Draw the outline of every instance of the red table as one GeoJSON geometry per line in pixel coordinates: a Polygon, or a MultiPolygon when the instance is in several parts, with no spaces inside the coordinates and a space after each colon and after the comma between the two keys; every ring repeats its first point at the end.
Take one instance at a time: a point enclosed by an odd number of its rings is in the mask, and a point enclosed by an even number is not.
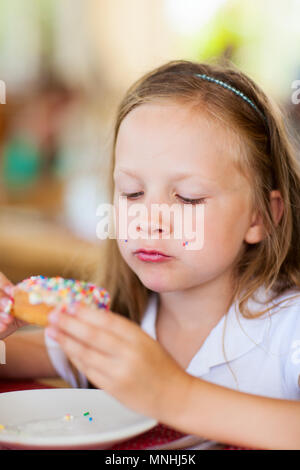
{"type": "MultiPolygon", "coordinates": [[[[185,436],[185,434],[179,432],[162,424],[158,424],[158,425],[146,432],[119,444],[112,446],[109,450],[143,450],[171,442],[185,436]]],[[[0,380],[0,393],[13,391],[24,390],[39,389],[56,388],[51,386],[40,383],[34,380],[0,380]]],[[[242,449],[242,448],[230,446],[224,446],[224,450],[233,450],[242,449]]],[[[0,450],[4,450],[2,447],[0,450]]]]}

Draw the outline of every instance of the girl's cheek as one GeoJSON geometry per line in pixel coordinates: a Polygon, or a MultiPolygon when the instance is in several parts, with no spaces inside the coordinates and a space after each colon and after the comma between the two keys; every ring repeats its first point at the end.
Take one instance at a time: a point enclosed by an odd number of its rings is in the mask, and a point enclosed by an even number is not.
{"type": "Polygon", "coordinates": [[[193,213],[192,215],[184,215],[183,220],[183,226],[182,235],[183,241],[184,243],[187,239],[189,243],[196,240],[194,239],[204,238],[203,235],[205,232],[205,221],[203,208],[201,213],[199,210],[197,214],[193,213]],[[191,235],[193,238],[192,240],[191,235]]]}
{"type": "Polygon", "coordinates": [[[122,212],[121,208],[117,204],[114,209],[115,213],[115,217],[113,225],[113,227],[115,234],[118,243],[123,241],[128,238],[128,236],[127,231],[125,234],[125,229],[128,228],[128,216],[125,211],[122,212]]]}

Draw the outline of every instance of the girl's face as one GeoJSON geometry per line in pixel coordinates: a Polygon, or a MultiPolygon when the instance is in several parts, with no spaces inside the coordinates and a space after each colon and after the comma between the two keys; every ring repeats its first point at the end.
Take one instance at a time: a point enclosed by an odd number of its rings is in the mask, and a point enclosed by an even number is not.
{"type": "MultiPolygon", "coordinates": [[[[116,144],[116,160],[114,172],[115,189],[114,194],[117,228],[120,216],[126,214],[118,212],[120,195],[127,194],[127,209],[136,203],[143,204],[149,215],[133,225],[140,238],[127,236],[127,241],[118,238],[119,234],[117,229],[117,242],[122,256],[144,285],[153,291],[162,292],[181,290],[191,288],[210,281],[231,272],[232,265],[241,248],[251,223],[250,199],[251,189],[247,180],[234,166],[232,156],[239,150],[233,136],[229,139],[230,133],[202,114],[197,113],[186,106],[168,101],[167,103],[148,103],[138,106],[127,115],[121,124],[116,144]],[[151,204],[178,204],[182,209],[189,204],[193,212],[189,215],[193,230],[200,225],[195,221],[197,204],[187,203],[188,198],[203,205],[204,236],[202,249],[188,249],[184,243],[188,238],[174,238],[174,220],[166,220],[162,217],[151,217],[151,204]],[[143,259],[134,252],[141,249],[161,251],[170,257],[160,262],[155,262],[143,259]]],[[[131,215],[128,219],[128,227],[135,218],[131,215]]]]}

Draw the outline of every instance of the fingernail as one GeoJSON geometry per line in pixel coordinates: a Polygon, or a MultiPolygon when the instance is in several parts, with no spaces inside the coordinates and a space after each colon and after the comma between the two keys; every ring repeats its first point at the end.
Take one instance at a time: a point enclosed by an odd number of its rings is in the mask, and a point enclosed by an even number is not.
{"type": "Polygon", "coordinates": [[[57,323],[58,321],[59,315],[59,311],[56,309],[52,311],[51,312],[48,317],[49,321],[52,323],[57,323]]]}
{"type": "Polygon", "coordinates": [[[3,286],[3,291],[9,295],[10,296],[14,295],[13,294],[13,286],[7,285],[4,288],[3,286]]]}
{"type": "Polygon", "coordinates": [[[10,323],[11,321],[11,316],[9,314],[2,312],[0,314],[0,318],[1,322],[5,323],[6,324],[10,323]]]}
{"type": "Polygon", "coordinates": [[[13,304],[12,300],[4,297],[0,299],[0,305],[3,310],[4,311],[0,313],[3,313],[7,315],[9,315],[11,308],[13,304]]]}
{"type": "Polygon", "coordinates": [[[78,309],[80,303],[78,302],[74,302],[72,303],[66,307],[66,308],[65,312],[71,315],[75,315],[77,313],[77,309],[78,309]]]}

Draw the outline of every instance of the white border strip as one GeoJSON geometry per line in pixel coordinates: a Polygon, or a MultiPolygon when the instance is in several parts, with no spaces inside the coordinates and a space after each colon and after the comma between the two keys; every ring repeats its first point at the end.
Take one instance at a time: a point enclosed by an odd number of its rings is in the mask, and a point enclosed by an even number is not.
{"type": "Polygon", "coordinates": [[[0,364],[6,364],[6,346],[4,341],[0,341],[0,364]]]}

